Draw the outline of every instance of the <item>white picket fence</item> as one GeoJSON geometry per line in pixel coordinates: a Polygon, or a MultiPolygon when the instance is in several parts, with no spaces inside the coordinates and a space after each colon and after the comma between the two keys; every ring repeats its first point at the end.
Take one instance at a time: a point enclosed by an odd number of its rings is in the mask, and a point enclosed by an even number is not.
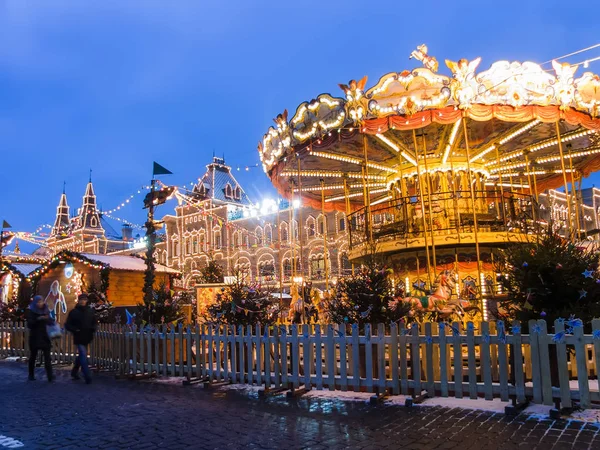
{"type": "MultiPolygon", "coordinates": [[[[600,366],[600,319],[592,322],[593,334],[584,335],[582,325],[573,327],[558,320],[553,333],[548,333],[546,321],[531,321],[528,325],[531,334],[521,334],[521,325],[516,321],[507,329],[502,322],[454,324],[433,323],[415,324],[409,329],[393,324],[366,325],[360,333],[357,326],[337,325],[286,325],[267,327],[199,325],[185,328],[162,327],[140,329],[117,325],[102,325],[90,349],[90,364],[98,370],[111,370],[122,376],[180,376],[189,380],[254,384],[268,389],[320,389],[369,392],[374,394],[409,395],[416,399],[438,396],[513,400],[520,405],[530,399],[538,403],[571,407],[575,401],[584,409],[599,402],[598,373],[600,366]]],[[[0,324],[0,356],[27,356],[27,331],[23,324],[0,324]]],[[[52,356],[53,362],[69,364],[74,360],[75,350],[68,335],[53,344],[52,356]]]]}

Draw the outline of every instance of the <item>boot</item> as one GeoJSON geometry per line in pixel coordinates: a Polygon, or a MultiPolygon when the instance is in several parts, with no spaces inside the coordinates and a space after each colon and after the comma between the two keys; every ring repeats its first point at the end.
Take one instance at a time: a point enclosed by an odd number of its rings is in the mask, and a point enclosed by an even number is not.
{"type": "Polygon", "coordinates": [[[75,380],[80,380],[80,377],[78,373],[78,369],[72,369],[71,374],[72,379],[75,380]]]}

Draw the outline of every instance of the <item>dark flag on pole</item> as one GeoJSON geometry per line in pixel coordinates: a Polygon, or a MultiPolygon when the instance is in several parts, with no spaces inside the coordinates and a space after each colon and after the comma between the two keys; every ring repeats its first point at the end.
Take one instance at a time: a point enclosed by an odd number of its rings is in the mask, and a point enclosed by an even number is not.
{"type": "Polygon", "coordinates": [[[5,229],[12,228],[10,224],[5,220],[3,220],[2,227],[3,228],[5,229]]]}
{"type": "Polygon", "coordinates": [[[155,162],[153,162],[153,176],[156,175],[168,175],[173,173],[167,169],[159,164],[155,162]]]}

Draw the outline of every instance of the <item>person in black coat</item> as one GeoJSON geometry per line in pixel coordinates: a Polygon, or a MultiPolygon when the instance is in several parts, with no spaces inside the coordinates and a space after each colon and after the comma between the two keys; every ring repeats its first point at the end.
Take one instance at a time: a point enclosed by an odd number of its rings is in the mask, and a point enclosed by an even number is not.
{"type": "Polygon", "coordinates": [[[29,381],[35,380],[34,372],[38,351],[43,352],[45,368],[48,380],[50,382],[54,380],[50,357],[51,341],[47,332],[47,326],[55,323],[51,318],[49,309],[42,296],[36,295],[33,299],[29,307],[27,317],[27,325],[30,331],[29,339],[30,355],[28,363],[29,375],[29,381]]]}
{"type": "Polygon", "coordinates": [[[79,380],[79,369],[81,368],[87,385],[91,383],[91,373],[89,369],[87,358],[87,347],[93,339],[96,328],[96,320],[94,311],[88,305],[88,295],[83,293],[78,296],[78,302],[75,308],[69,314],[65,325],[65,329],[73,334],[74,343],[78,351],[78,355],[75,361],[71,374],[74,380],[79,380]]]}

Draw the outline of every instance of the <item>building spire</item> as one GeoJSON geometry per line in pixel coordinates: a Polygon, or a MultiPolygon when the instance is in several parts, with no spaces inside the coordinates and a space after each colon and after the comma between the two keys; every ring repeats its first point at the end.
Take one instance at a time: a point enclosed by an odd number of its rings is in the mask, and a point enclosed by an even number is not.
{"type": "Polygon", "coordinates": [[[66,194],[66,181],[63,181],[63,189],[62,193],[63,195],[66,194]]]}
{"type": "Polygon", "coordinates": [[[63,181],[63,190],[57,210],[55,221],[51,231],[51,237],[58,237],[63,236],[68,234],[70,226],[69,212],[69,208],[65,191],[65,185],[67,184],[63,181]]]}
{"type": "Polygon", "coordinates": [[[104,232],[100,222],[100,217],[97,206],[96,199],[91,178],[92,171],[90,168],[90,176],[83,199],[82,205],[77,222],[76,229],[102,233],[104,232]]]}

